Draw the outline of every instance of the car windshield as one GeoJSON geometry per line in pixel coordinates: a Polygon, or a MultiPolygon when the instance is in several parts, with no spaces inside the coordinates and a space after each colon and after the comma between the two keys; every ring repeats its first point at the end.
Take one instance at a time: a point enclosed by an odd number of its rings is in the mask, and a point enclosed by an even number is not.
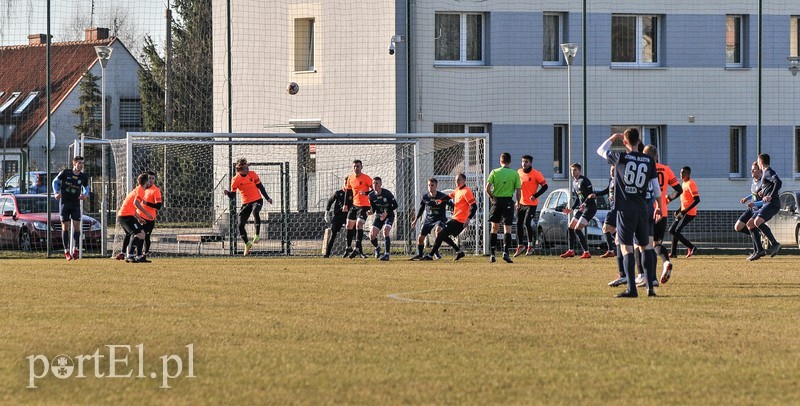
{"type": "MultiPolygon", "coordinates": [[[[33,196],[29,197],[18,197],[17,200],[21,214],[38,213],[46,213],[47,209],[46,204],[47,200],[47,196],[33,196]]],[[[51,212],[56,213],[58,212],[58,201],[54,198],[50,198],[50,208],[51,212]]]]}
{"type": "MultiPolygon", "coordinates": [[[[606,196],[597,196],[595,200],[596,200],[597,209],[600,210],[610,210],[610,206],[609,201],[606,196]]],[[[572,199],[573,203],[577,200],[577,196],[573,194],[572,199]]]]}

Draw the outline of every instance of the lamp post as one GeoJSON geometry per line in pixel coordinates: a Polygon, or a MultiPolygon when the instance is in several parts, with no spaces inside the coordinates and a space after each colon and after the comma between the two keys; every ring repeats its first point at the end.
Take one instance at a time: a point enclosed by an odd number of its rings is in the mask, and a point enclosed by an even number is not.
{"type": "MultiPolygon", "coordinates": [[[[567,94],[568,102],[568,134],[567,145],[568,157],[567,168],[569,168],[572,163],[572,155],[571,151],[572,147],[572,112],[571,89],[571,66],[578,52],[578,44],[572,43],[560,44],[567,66],[568,78],[567,94]]],[[[567,188],[568,192],[568,197],[567,202],[568,208],[572,208],[572,187],[571,172],[566,174],[568,182],[567,188]]],[[[571,219],[573,214],[571,211],[568,218],[571,219]]]]}
{"type": "MultiPolygon", "coordinates": [[[[95,46],[95,50],[99,61],[101,65],[102,78],[101,79],[101,139],[106,140],[106,76],[105,69],[111,56],[113,49],[108,46],[95,46]]],[[[101,147],[101,176],[103,188],[101,203],[101,226],[102,230],[101,243],[101,255],[105,256],[107,252],[107,202],[108,188],[106,172],[106,147],[104,143],[101,147]]]]}

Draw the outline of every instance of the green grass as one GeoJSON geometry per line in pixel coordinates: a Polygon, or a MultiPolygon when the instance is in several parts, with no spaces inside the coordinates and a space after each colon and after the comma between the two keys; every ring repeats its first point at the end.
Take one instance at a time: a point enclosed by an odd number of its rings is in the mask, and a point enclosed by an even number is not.
{"type": "MultiPolygon", "coordinates": [[[[88,259],[77,262],[51,259],[3,259],[0,281],[0,403],[176,403],[187,404],[456,403],[489,404],[498,403],[787,404],[800,400],[800,326],[797,322],[800,297],[800,267],[792,254],[748,264],[742,256],[701,256],[677,260],[672,280],[659,290],[660,298],[613,299],[618,289],[605,286],[614,276],[615,260],[526,257],[513,264],[488,264],[484,257],[469,257],[462,261],[421,262],[330,259],[157,259],[151,264],[129,264],[107,259],[88,259]],[[159,389],[160,379],[96,379],[90,361],[84,378],[56,379],[52,375],[37,381],[38,389],[28,389],[28,355],[91,354],[109,344],[131,345],[130,366],[118,365],[122,372],[138,368],[135,345],[144,344],[144,372],[161,371],[161,354],[186,355],[185,345],[194,344],[194,378],[179,377],[170,382],[172,389],[159,389]]],[[[108,374],[107,358],[100,370],[108,374]]]]}

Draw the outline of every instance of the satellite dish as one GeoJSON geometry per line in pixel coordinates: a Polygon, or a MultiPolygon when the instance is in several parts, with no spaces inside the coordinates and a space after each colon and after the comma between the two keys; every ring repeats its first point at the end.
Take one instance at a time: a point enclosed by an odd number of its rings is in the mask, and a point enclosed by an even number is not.
{"type": "Polygon", "coordinates": [[[51,131],[50,134],[50,150],[52,150],[55,148],[56,144],[56,137],[55,133],[51,131]]]}

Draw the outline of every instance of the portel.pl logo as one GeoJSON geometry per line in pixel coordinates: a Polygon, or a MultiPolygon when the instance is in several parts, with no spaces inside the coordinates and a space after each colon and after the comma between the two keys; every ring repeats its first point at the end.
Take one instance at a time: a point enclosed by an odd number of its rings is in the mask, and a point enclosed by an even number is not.
{"type": "Polygon", "coordinates": [[[169,380],[181,377],[184,371],[184,365],[186,365],[186,378],[195,378],[193,366],[193,344],[186,345],[186,364],[180,355],[161,355],[161,371],[152,371],[147,375],[144,369],[144,345],[140,344],[133,347],[137,352],[132,354],[130,345],[105,345],[108,351],[108,356],[100,354],[100,349],[96,349],[94,353],[72,356],[60,354],[50,359],[45,355],[41,354],[27,356],[29,375],[27,388],[32,389],[38,388],[37,381],[51,375],[59,379],[80,378],[87,378],[86,372],[92,373],[91,368],[95,378],[141,378],[162,379],[159,388],[170,389],[169,380]],[[134,361],[129,363],[129,356],[134,361]],[[131,365],[136,362],[136,369],[131,365]]]}

